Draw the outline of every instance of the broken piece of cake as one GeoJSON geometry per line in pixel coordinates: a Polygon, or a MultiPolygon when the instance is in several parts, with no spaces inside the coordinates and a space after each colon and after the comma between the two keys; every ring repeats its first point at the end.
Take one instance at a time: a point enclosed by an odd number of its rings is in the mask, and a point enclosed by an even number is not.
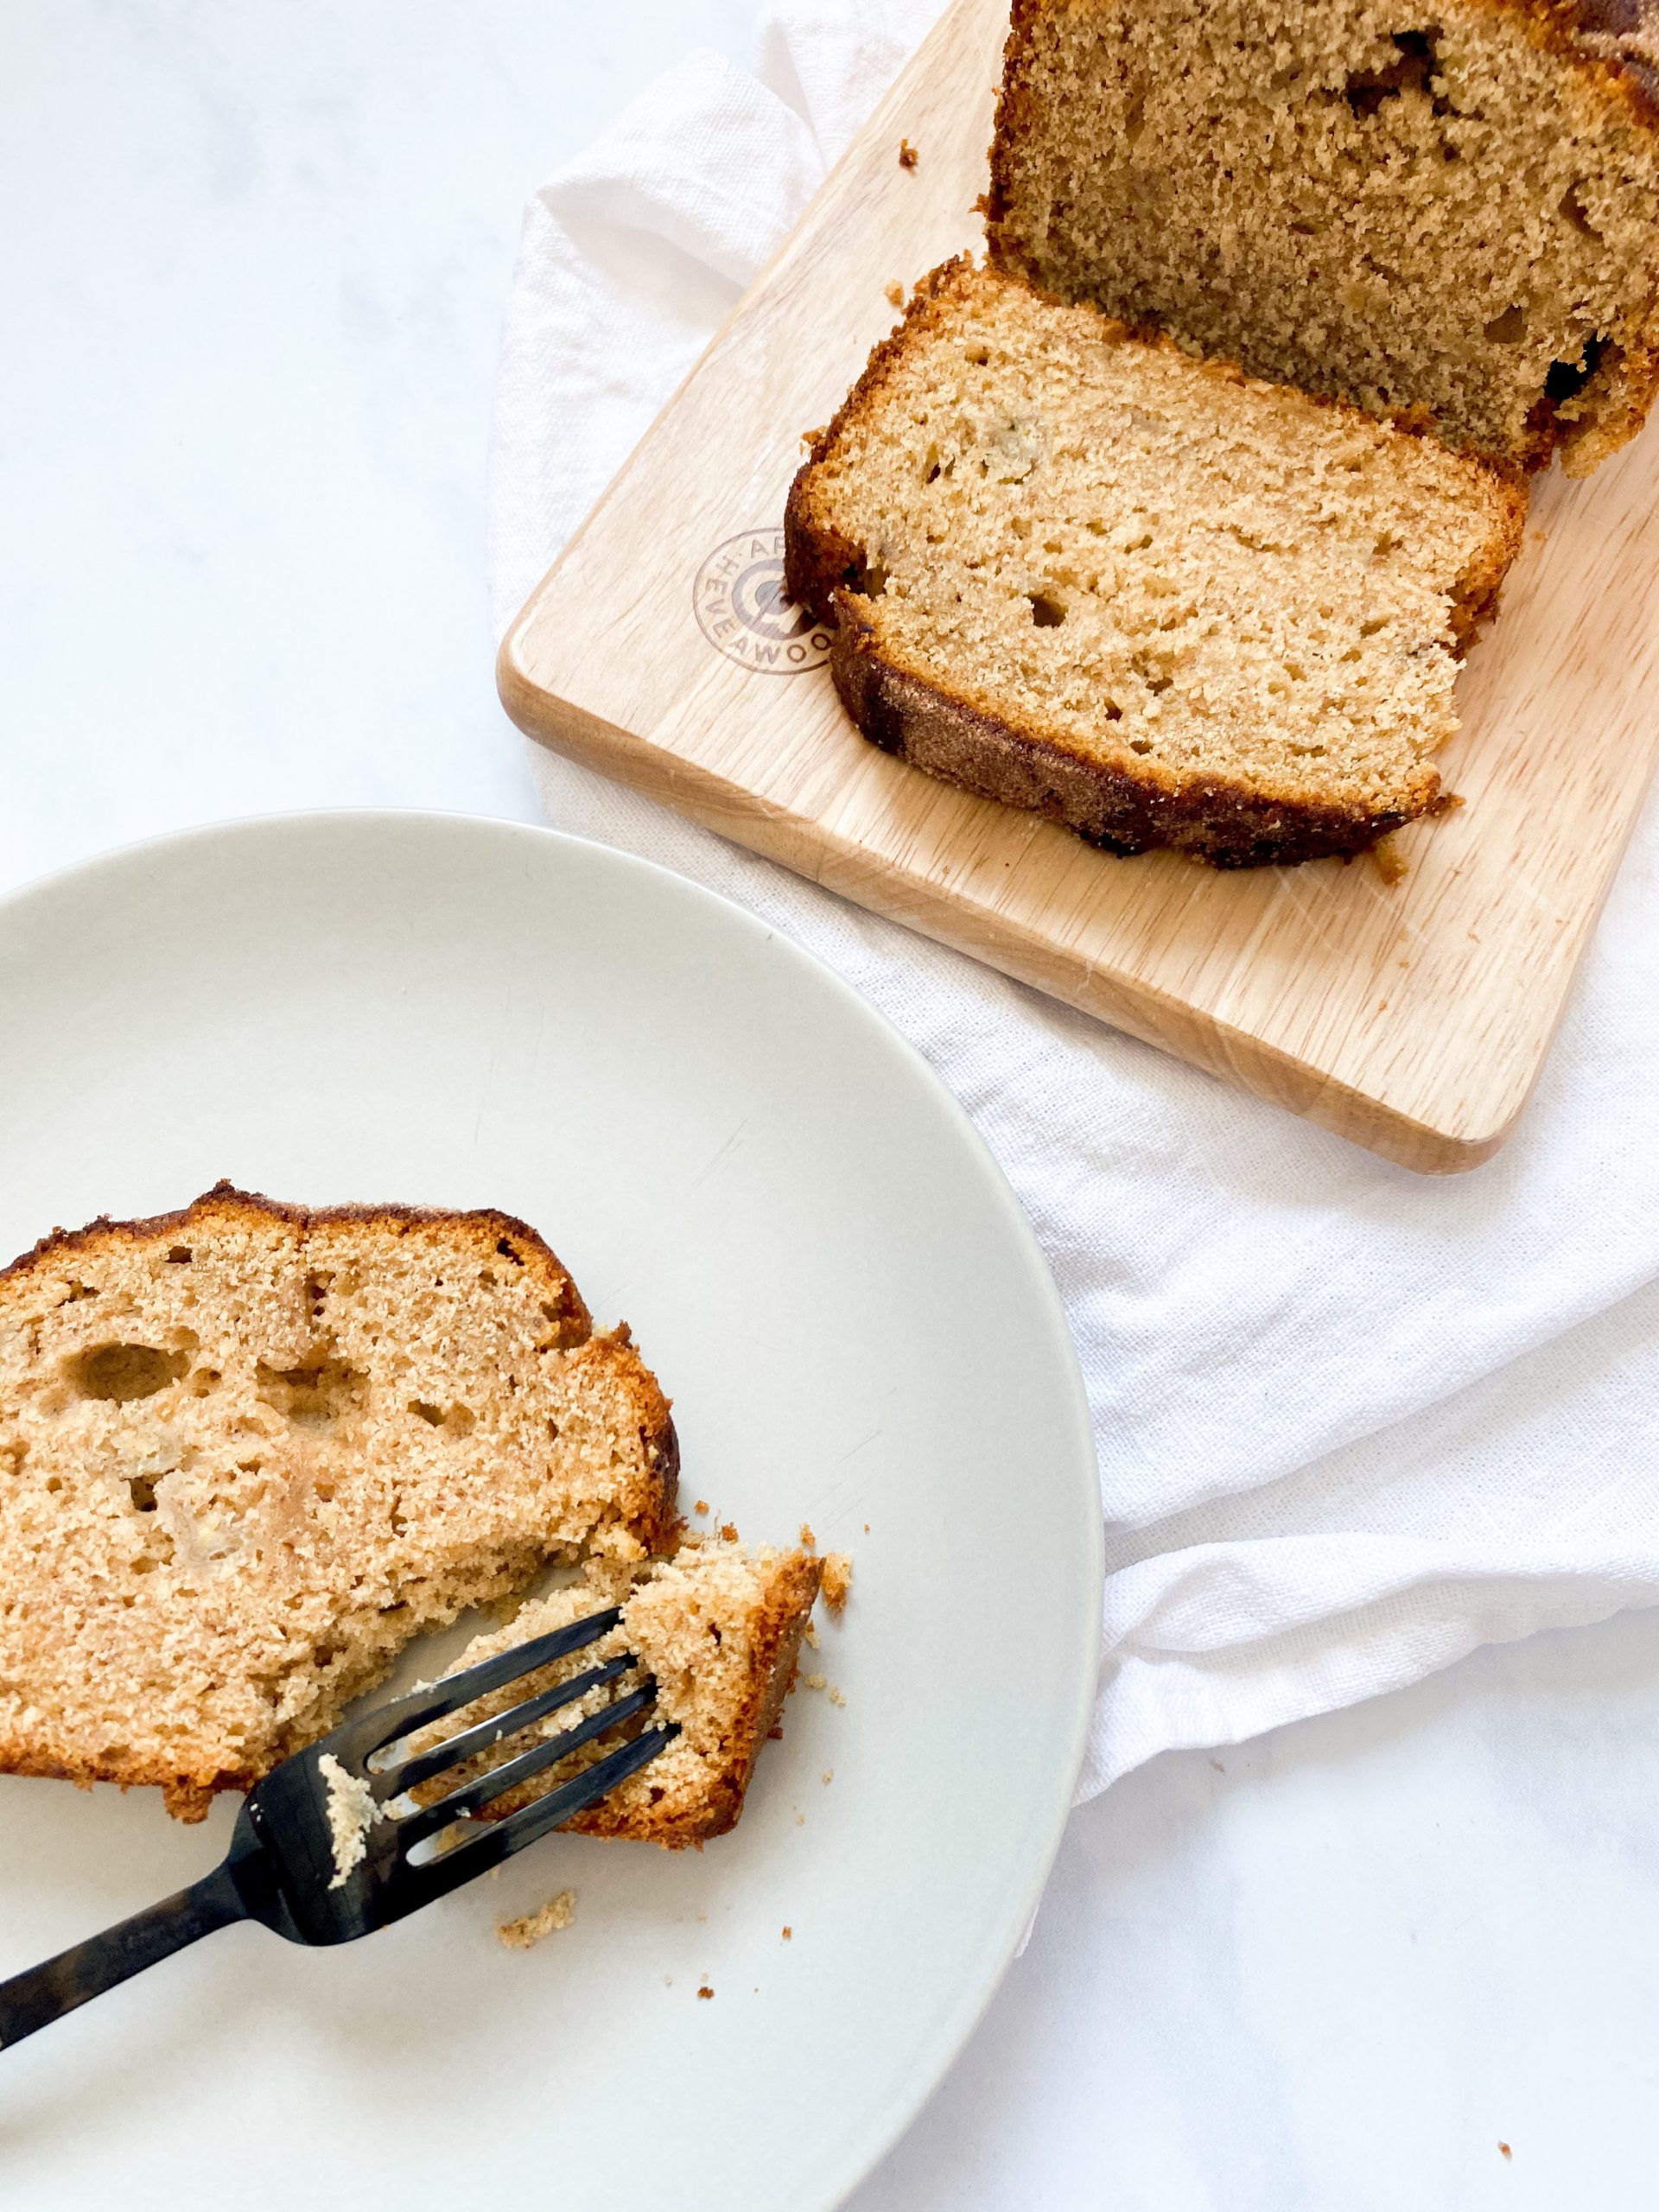
{"type": "MultiPolygon", "coordinates": [[[[591,1562],[579,1583],[524,1605],[509,1627],[474,1640],[448,1672],[457,1672],[603,1609],[620,1605],[623,1619],[604,1639],[519,1680],[492,1699],[477,1701],[414,1739],[420,1750],[621,1653],[632,1652],[657,1686],[654,1707],[632,1729],[675,1723],[680,1734],[652,1764],[566,1825],[579,1833],[656,1842],[671,1848],[700,1845],[735,1825],[759,1751],[775,1726],[795,1676],[799,1646],[820,1587],[822,1563],[812,1553],[723,1541],[685,1545],[676,1554],[629,1569],[602,1561],[591,1562]]],[[[522,1751],[538,1737],[550,1738],[639,1683],[631,1674],[574,1703],[416,1793],[430,1802],[522,1751]]],[[[620,1739],[613,1731],[491,1804],[482,1817],[499,1819],[606,1755],[620,1739]]]]}

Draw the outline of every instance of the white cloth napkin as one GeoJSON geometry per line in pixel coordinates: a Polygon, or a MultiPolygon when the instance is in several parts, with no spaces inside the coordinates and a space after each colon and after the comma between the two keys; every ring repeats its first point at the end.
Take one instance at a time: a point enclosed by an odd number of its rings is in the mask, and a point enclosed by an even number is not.
{"type": "MultiPolygon", "coordinates": [[[[1065,1300],[1094,1410],[1109,1543],[1105,1640],[1085,1796],[1165,1747],[1218,1745],[1412,1681],[1478,1646],[1659,1599],[1659,821],[1651,809],[1619,879],[1538,1093],[1511,1145],[1491,1164],[1452,1180],[1418,1179],[855,907],[594,775],[531,747],[548,817],[558,826],[647,855],[745,904],[834,966],[916,1043],[968,1109],[1025,1204],[1065,1300]]],[[[700,52],[668,73],[530,202],[506,327],[493,438],[491,573],[497,627],[505,625],[757,270],[938,10],[938,0],[783,0],[763,17],[753,73],[700,52]]]]}

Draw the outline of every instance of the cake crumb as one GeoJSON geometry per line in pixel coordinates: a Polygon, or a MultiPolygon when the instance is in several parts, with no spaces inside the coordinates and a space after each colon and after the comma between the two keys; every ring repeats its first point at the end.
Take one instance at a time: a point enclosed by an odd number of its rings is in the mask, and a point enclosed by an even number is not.
{"type": "Polygon", "coordinates": [[[803,1522],[799,1529],[799,1543],[809,1551],[816,1550],[817,1540],[814,1532],[809,1524],[803,1522]]]}
{"type": "Polygon", "coordinates": [[[844,1707],[846,1701],[843,1694],[838,1686],[831,1686],[827,1693],[831,1704],[839,1707],[844,1707]]]}
{"type": "Polygon", "coordinates": [[[1513,2155],[1511,2146],[1508,2142],[1500,2139],[1497,2144],[1497,2148],[1502,2157],[1506,2160],[1510,2160],[1513,2155]]]}
{"type": "Polygon", "coordinates": [[[699,1986],[696,1993],[699,1999],[703,2000],[712,1999],[715,1993],[712,1986],[705,1983],[699,1986]]]}
{"type": "Polygon", "coordinates": [[[901,138],[898,156],[899,164],[903,169],[913,171],[919,162],[918,150],[911,145],[907,138],[901,138]]]}
{"type": "Polygon", "coordinates": [[[798,1826],[805,1824],[804,1814],[798,1812],[795,1816],[795,1824],[798,1826]]]}
{"type": "Polygon", "coordinates": [[[1376,871],[1386,886],[1392,888],[1403,880],[1409,873],[1409,863],[1391,836],[1382,837],[1372,849],[1371,856],[1376,871]]]}
{"type": "Polygon", "coordinates": [[[864,1523],[862,1526],[862,1532],[866,1534],[870,1533],[870,1523],[864,1523]]]}
{"type": "Polygon", "coordinates": [[[850,1554],[835,1552],[825,1555],[823,1564],[821,1590],[825,1604],[833,1614],[840,1614],[846,1605],[853,1577],[853,1569],[850,1554]]]}
{"type": "Polygon", "coordinates": [[[826,1786],[833,1782],[833,1769],[826,1769],[823,1772],[822,1777],[822,1783],[826,1786]]]}
{"type": "Polygon", "coordinates": [[[792,1925],[785,1923],[781,1930],[781,1939],[785,1942],[792,1941],[792,1925]]]}
{"type": "Polygon", "coordinates": [[[820,1648],[820,1638],[815,1624],[809,1619],[804,1630],[804,1640],[810,1648],[816,1650],[820,1648]]]}
{"type": "Polygon", "coordinates": [[[721,1541],[728,1543],[736,1543],[739,1540],[739,1533],[734,1524],[728,1522],[721,1525],[718,1532],[721,1541]]]}
{"type": "Polygon", "coordinates": [[[373,1797],[370,1783],[348,1773],[332,1752],[319,1758],[317,1771],[327,1787],[326,1815],[328,1822],[335,1873],[328,1886],[331,1891],[341,1888],[366,1855],[368,1830],[386,1816],[373,1797]]]}
{"type": "Polygon", "coordinates": [[[694,1511],[699,1515],[707,1515],[711,1510],[708,1501],[700,1498],[695,1502],[694,1511]]]}
{"type": "Polygon", "coordinates": [[[671,1975],[664,1975],[664,1983],[665,1987],[671,1987],[674,1985],[671,1975]]]}
{"type": "Polygon", "coordinates": [[[568,1889],[558,1893],[535,1912],[499,1923],[495,1933],[505,1948],[527,1950],[534,1947],[551,1933],[569,1927],[575,1915],[575,1891],[568,1889]]]}
{"type": "Polygon", "coordinates": [[[903,285],[896,280],[888,283],[885,288],[885,296],[890,305],[896,309],[901,309],[905,303],[905,290],[903,285]]]}
{"type": "Polygon", "coordinates": [[[821,1673],[807,1673],[801,1677],[804,1687],[810,1690],[823,1691],[827,1688],[827,1676],[821,1673]]]}

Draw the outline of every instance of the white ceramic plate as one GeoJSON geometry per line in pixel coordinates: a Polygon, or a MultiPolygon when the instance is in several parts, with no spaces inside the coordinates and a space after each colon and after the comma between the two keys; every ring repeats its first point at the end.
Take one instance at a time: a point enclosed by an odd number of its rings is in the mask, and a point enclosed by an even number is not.
{"type": "MultiPolygon", "coordinates": [[[[0,1257],[57,1224],[175,1207],[222,1175],[284,1198],[500,1205],[543,1230],[605,1323],[625,1316],[676,1402],[686,1505],[702,1497],[751,1537],[789,1541],[802,1521],[856,1562],[853,1602],[816,1659],[846,1701],[798,1689],[735,1834],[697,1855],[556,1836],[439,1907],[346,1950],[308,1954],[251,1926],[221,1933],[0,2058],[0,2191],[30,2212],[342,2204],[556,2203],[563,2212],[792,2212],[836,2204],[910,2120],[981,2014],[1039,1898],[1079,1764],[1096,1662],[1102,1547],[1093,1455],[1079,1380],[1052,1286],[1009,1192],[964,1119],[918,1057],[824,969],[734,908],[635,860],[524,827],[415,815],[334,815],[254,823],[151,844],[45,882],[0,907],[0,1257]],[[575,1923],[530,1954],[506,1953],[492,1928],[569,1885],[579,1893],[575,1923]]],[[[229,1835],[230,1805],[194,1830],[169,1823],[153,1795],[0,1778],[0,1974],[17,1969],[205,1872],[229,1835]]]]}

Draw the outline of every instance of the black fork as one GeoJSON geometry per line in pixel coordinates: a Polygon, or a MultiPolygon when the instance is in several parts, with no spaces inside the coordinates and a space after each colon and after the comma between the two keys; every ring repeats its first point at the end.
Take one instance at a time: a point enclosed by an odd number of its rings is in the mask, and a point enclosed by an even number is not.
{"type": "Polygon", "coordinates": [[[454,1734],[427,1751],[376,1764],[375,1755],[488,1694],[605,1637],[620,1622],[613,1608],[553,1631],[347,1723],[278,1765],[245,1799],[225,1861],[201,1880],[40,1966],[0,1983],[0,2046],[8,2046],[215,1929],[243,1919],[257,1920],[293,1942],[325,1946],[353,1940],[392,1923],[483,1873],[600,1799],[654,1758],[679,1732],[676,1724],[645,1729],[509,1816],[473,1829],[467,1817],[599,1737],[650,1709],[656,1688],[647,1679],[580,1721],[429,1803],[400,1807],[395,1801],[639,1666],[625,1652],[454,1734]],[[351,1781],[366,1783],[379,1813],[362,1834],[363,1859],[339,1881],[327,1777],[320,1769],[331,1758],[351,1781]],[[450,1830],[429,1855],[410,1855],[450,1830]]]}

